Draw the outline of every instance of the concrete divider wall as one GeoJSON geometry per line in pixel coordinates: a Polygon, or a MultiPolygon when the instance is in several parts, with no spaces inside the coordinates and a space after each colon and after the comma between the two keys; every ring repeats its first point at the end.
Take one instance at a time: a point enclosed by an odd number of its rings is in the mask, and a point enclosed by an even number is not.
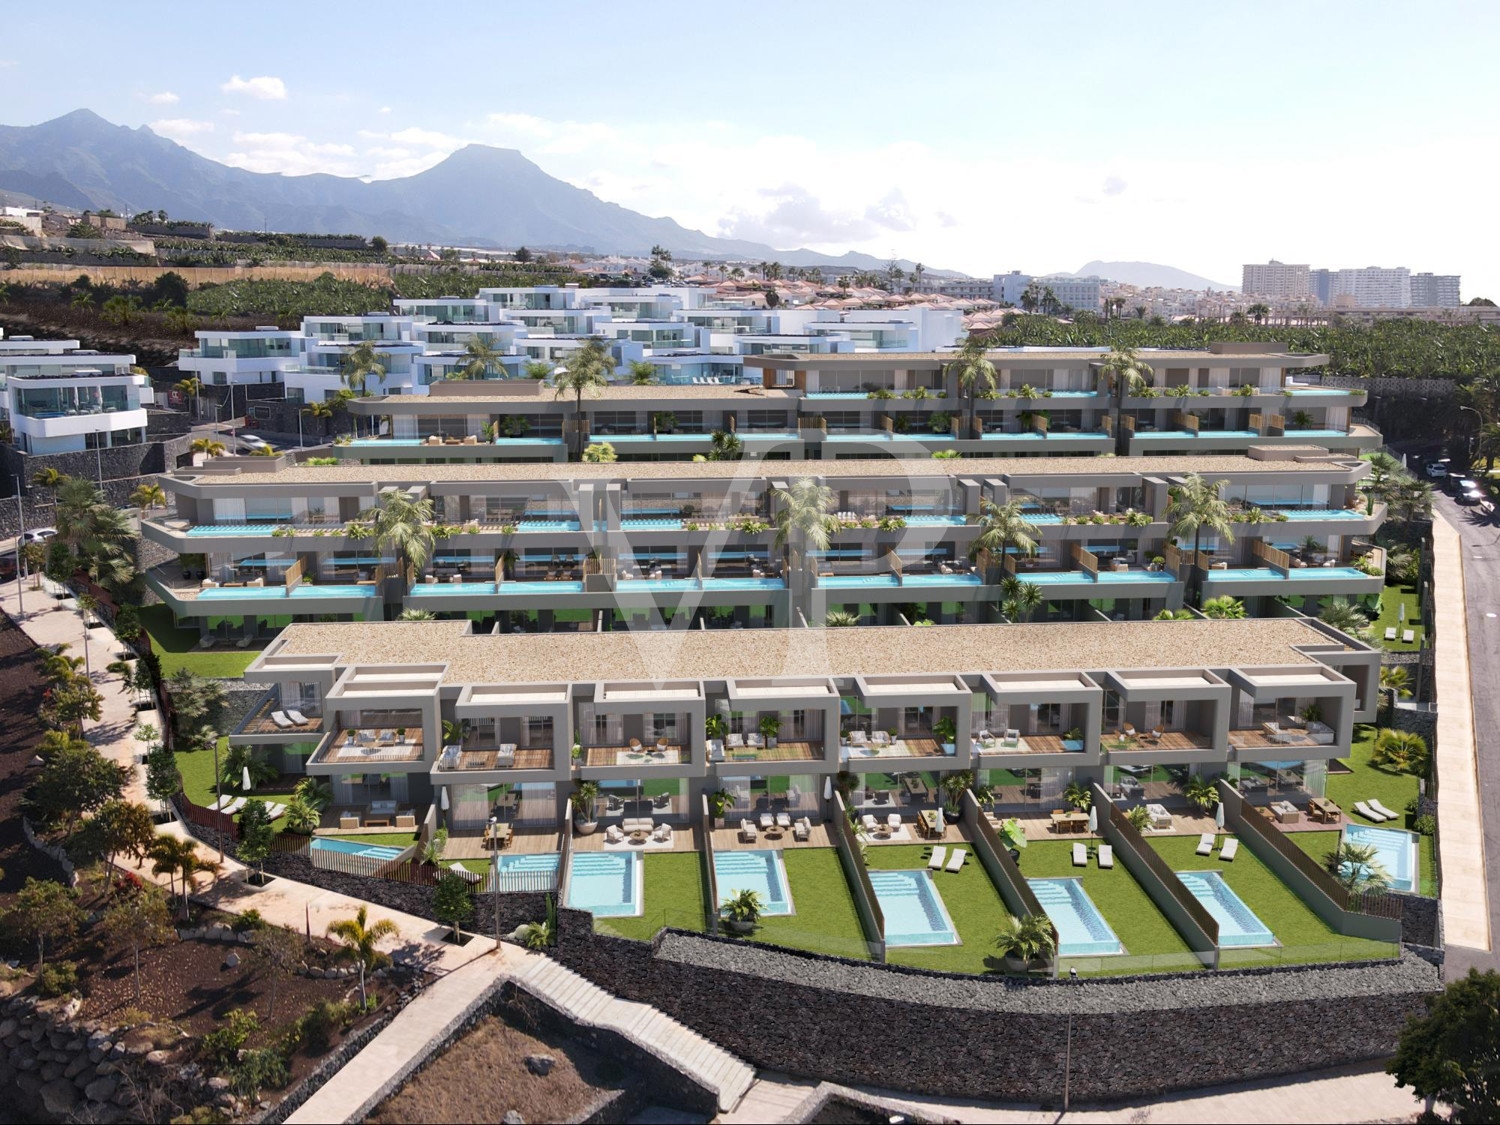
{"type": "Polygon", "coordinates": [[[1018,918],[1046,913],[1011,857],[1008,849],[984,815],[971,790],[965,790],[961,810],[960,823],[969,829],[970,840],[979,859],[985,867],[1011,914],[1018,918]]]}
{"type": "Polygon", "coordinates": [[[704,847],[699,855],[703,872],[705,895],[704,909],[709,932],[717,933],[719,926],[719,901],[712,835],[714,820],[709,807],[706,794],[702,799],[701,837],[704,847]]]}
{"type": "Polygon", "coordinates": [[[1094,806],[1106,812],[1100,819],[1100,830],[1130,873],[1141,885],[1189,946],[1206,966],[1218,967],[1218,924],[1191,894],[1144,838],[1130,823],[1101,787],[1096,784],[1092,788],[1094,806]]]}
{"type": "Polygon", "coordinates": [[[834,792],[833,835],[837,850],[848,881],[873,959],[880,962],[885,961],[884,919],[864,862],[854,830],[850,824],[842,793],[834,792]]]}

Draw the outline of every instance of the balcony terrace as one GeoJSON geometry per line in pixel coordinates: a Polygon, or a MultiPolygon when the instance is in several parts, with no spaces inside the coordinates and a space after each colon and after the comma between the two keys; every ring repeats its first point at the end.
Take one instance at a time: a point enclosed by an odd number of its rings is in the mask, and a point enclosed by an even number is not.
{"type": "Polygon", "coordinates": [[[820,741],[778,739],[776,746],[761,745],[721,746],[717,740],[710,740],[709,751],[710,760],[717,763],[822,761],[824,754],[824,743],[820,741]]]}
{"type": "Polygon", "coordinates": [[[584,748],[583,764],[587,766],[611,767],[620,766],[649,766],[681,764],[687,760],[688,754],[682,744],[673,742],[646,744],[633,740],[628,745],[589,746],[584,748]]]}
{"type": "Polygon", "coordinates": [[[382,764],[415,762],[423,759],[423,735],[420,722],[404,729],[404,736],[398,734],[397,728],[384,727],[336,728],[309,760],[309,765],[368,766],[377,767],[382,764]]]}

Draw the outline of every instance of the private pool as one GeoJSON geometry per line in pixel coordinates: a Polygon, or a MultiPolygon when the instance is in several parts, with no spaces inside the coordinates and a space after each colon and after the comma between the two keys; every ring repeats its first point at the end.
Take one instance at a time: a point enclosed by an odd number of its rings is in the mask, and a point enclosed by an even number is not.
{"type": "Polygon", "coordinates": [[[1415,833],[1404,830],[1349,823],[1343,830],[1342,843],[1373,847],[1376,851],[1376,861],[1386,872],[1390,880],[1390,890],[1416,892],[1419,882],[1418,839],[1415,833]]]}
{"type": "Polygon", "coordinates": [[[314,585],[303,583],[294,588],[289,595],[284,586],[234,587],[230,588],[214,587],[200,590],[197,594],[197,600],[255,600],[296,598],[371,598],[379,596],[375,585],[314,585]]]}
{"type": "MultiPolygon", "coordinates": [[[[492,871],[498,866],[499,883],[498,890],[503,892],[518,891],[554,890],[556,883],[556,877],[561,858],[559,853],[541,853],[535,854],[498,855],[492,863],[492,871]]],[[[496,889],[492,884],[485,888],[491,891],[496,889]]]]}
{"type": "Polygon", "coordinates": [[[1058,956],[1091,956],[1119,954],[1124,952],[1123,946],[1085,891],[1079,878],[1028,878],[1029,885],[1057,930],[1059,939],[1058,956]]]}
{"type": "Polygon", "coordinates": [[[357,837],[338,838],[321,836],[314,836],[310,844],[310,851],[334,852],[345,855],[351,855],[374,860],[393,861],[403,854],[406,849],[393,846],[361,843],[357,837]]]}
{"type": "Polygon", "coordinates": [[[765,915],[788,915],[794,913],[787,877],[778,850],[715,851],[714,866],[720,907],[735,897],[738,891],[750,890],[759,894],[762,904],[761,913],[765,915]]]}
{"type": "Polygon", "coordinates": [[[591,911],[596,917],[638,916],[642,913],[643,893],[643,868],[638,852],[581,852],[574,854],[571,864],[566,902],[569,907],[591,911]]]}
{"type": "Polygon", "coordinates": [[[870,870],[868,874],[885,921],[885,942],[888,947],[897,947],[960,944],[957,932],[928,871],[924,870],[870,870]]]}
{"type": "Polygon", "coordinates": [[[1273,934],[1227,883],[1219,871],[1188,871],[1177,873],[1178,878],[1219,924],[1219,944],[1221,948],[1261,946],[1278,944],[1273,934]]]}

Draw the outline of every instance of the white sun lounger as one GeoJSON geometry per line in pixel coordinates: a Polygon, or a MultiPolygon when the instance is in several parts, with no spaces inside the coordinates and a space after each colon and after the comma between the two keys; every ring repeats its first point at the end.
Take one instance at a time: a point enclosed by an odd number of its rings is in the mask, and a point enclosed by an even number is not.
{"type": "Polygon", "coordinates": [[[1212,852],[1214,841],[1214,834],[1206,832],[1199,835],[1201,836],[1196,851],[1196,855],[1208,855],[1212,852]]]}
{"type": "Polygon", "coordinates": [[[927,865],[930,870],[940,870],[945,862],[947,854],[947,848],[940,845],[934,847],[927,865]]]}
{"type": "Polygon", "coordinates": [[[243,797],[239,797],[232,801],[221,810],[225,814],[232,815],[239,812],[247,803],[247,798],[243,797]]]}
{"type": "Polygon", "coordinates": [[[288,729],[296,724],[284,711],[272,711],[271,718],[277,727],[281,729],[288,729]]]}
{"type": "Polygon", "coordinates": [[[1086,867],[1087,863],[1087,852],[1085,844],[1080,842],[1072,844],[1071,858],[1073,867],[1086,867]]]}
{"type": "Polygon", "coordinates": [[[1114,865],[1113,858],[1113,850],[1111,845],[1107,844],[1099,844],[1097,858],[1099,868],[1106,869],[1112,869],[1114,865]]]}
{"type": "Polygon", "coordinates": [[[1415,641],[1414,629],[1407,629],[1403,631],[1401,639],[1403,643],[1414,643],[1415,641]]]}
{"type": "Polygon", "coordinates": [[[268,818],[273,821],[277,819],[285,813],[287,806],[283,803],[275,803],[268,805],[267,810],[268,818]]]}
{"type": "Polygon", "coordinates": [[[1397,638],[1397,627],[1389,627],[1384,630],[1384,640],[1387,641],[1394,642],[1397,638]]]}
{"type": "Polygon", "coordinates": [[[1224,861],[1229,862],[1233,861],[1237,853],[1239,842],[1237,837],[1232,837],[1227,839],[1221,848],[1219,858],[1224,861]]]}
{"type": "Polygon", "coordinates": [[[1388,818],[1382,814],[1377,812],[1372,809],[1363,801],[1356,801],[1354,807],[1356,812],[1367,819],[1378,823],[1384,821],[1388,818]]]}
{"type": "Polygon", "coordinates": [[[964,864],[967,853],[965,849],[961,848],[955,848],[946,863],[945,870],[949,872],[956,872],[960,870],[964,864]]]}
{"type": "Polygon", "coordinates": [[[1399,819],[1401,814],[1396,813],[1374,798],[1372,798],[1367,801],[1369,807],[1382,815],[1387,819],[1399,819]]]}
{"type": "Polygon", "coordinates": [[[299,711],[290,709],[286,711],[286,716],[294,723],[298,725],[308,725],[311,721],[299,711]]]}

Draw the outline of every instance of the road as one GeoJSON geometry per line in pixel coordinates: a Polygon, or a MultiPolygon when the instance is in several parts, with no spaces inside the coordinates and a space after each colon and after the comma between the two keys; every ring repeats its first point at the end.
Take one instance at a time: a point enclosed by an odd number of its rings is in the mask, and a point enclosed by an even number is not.
{"type": "MultiPolygon", "coordinates": [[[[1500,732],[1500,514],[1493,508],[1461,505],[1441,491],[1434,495],[1434,513],[1458,530],[1463,549],[1472,688],[1471,688],[1481,810],[1485,810],[1482,836],[1487,865],[1488,893],[1491,934],[1500,934],[1500,738],[1493,732],[1500,732]]],[[[1470,968],[1500,968],[1500,951],[1483,952],[1448,946],[1446,970],[1450,979],[1470,968]]],[[[1439,589],[1435,596],[1442,598],[1445,592],[1439,589]]]]}

